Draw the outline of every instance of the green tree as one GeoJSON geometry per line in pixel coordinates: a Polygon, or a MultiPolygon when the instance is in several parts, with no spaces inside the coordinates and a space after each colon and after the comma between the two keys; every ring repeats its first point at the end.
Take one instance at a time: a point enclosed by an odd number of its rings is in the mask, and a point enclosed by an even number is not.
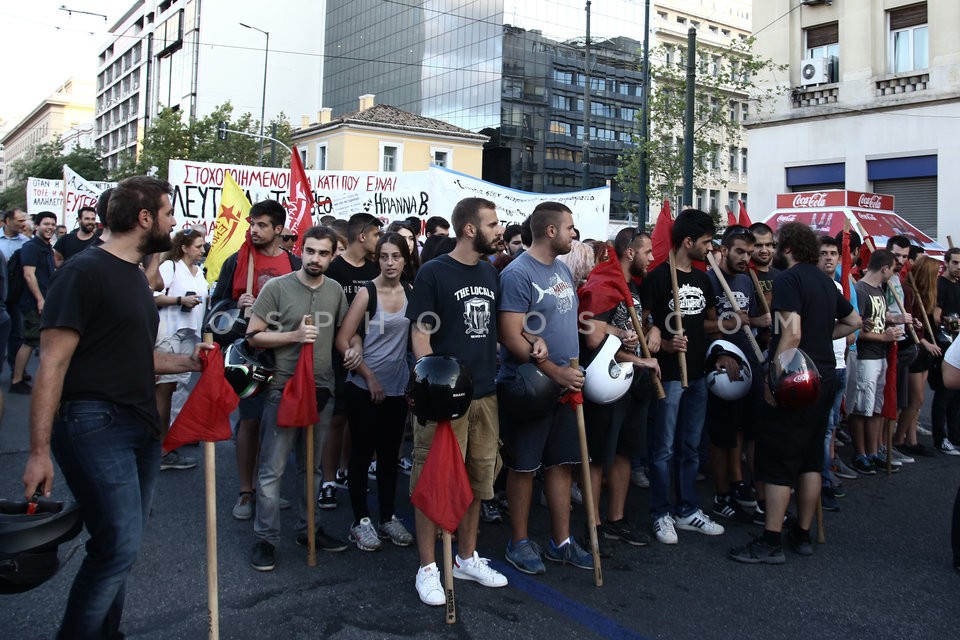
{"type": "Polygon", "coordinates": [[[88,180],[95,181],[106,180],[106,175],[99,154],[95,149],[82,148],[77,145],[65,151],[61,136],[56,136],[52,141],[37,145],[31,158],[19,159],[9,167],[12,182],[0,195],[0,210],[16,207],[26,208],[26,186],[28,178],[62,179],[64,163],[88,180]]]}
{"type": "MultiPolygon", "coordinates": [[[[776,97],[777,90],[757,88],[751,80],[758,74],[786,68],[752,54],[753,39],[737,40],[724,49],[714,49],[698,46],[698,71],[696,79],[696,102],[694,106],[694,189],[702,189],[708,184],[726,185],[729,181],[726,158],[729,147],[739,148],[743,141],[744,129],[741,118],[735,113],[731,119],[730,101],[749,105],[750,114],[755,115],[764,111],[770,100],[776,97]]],[[[638,195],[640,191],[640,169],[642,160],[646,158],[649,174],[648,197],[673,198],[682,190],[683,169],[685,160],[683,139],[686,119],[686,88],[685,49],[664,45],[651,52],[651,76],[653,81],[649,98],[649,137],[645,140],[639,137],[639,127],[632,137],[633,145],[622,155],[617,179],[625,192],[638,195]]],[[[649,203],[640,203],[642,209],[649,203]]]]}

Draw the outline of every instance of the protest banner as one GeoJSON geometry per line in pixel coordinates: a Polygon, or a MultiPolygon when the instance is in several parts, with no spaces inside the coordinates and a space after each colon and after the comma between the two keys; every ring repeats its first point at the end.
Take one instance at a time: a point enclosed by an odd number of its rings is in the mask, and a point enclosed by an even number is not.
{"type": "Polygon", "coordinates": [[[69,179],[66,204],[64,200],[64,180],[58,179],[28,178],[26,191],[27,213],[32,216],[42,211],[51,211],[57,214],[59,224],[64,224],[69,231],[77,227],[77,213],[82,206],[96,206],[96,200],[102,191],[116,186],[117,182],[87,181],[65,166],[65,173],[69,179]]]}

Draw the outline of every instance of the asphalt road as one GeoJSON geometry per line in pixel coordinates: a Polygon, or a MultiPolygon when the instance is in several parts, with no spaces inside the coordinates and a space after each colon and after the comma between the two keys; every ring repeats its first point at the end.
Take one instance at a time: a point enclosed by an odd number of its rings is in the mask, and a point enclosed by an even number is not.
{"type": "MultiPolygon", "coordinates": [[[[762,639],[809,637],[851,640],[863,638],[954,638],[960,614],[960,576],[952,570],[949,542],[950,508],[960,480],[960,458],[923,458],[896,476],[851,479],[841,512],[825,514],[827,545],[818,546],[812,559],[788,553],[786,566],[745,566],[726,559],[725,552],[761,529],[755,526],[731,525],[724,536],[712,537],[681,531],[677,546],[615,547],[615,557],[603,563],[604,586],[596,589],[591,571],[549,565],[545,577],[525,577],[508,567],[502,557],[509,524],[481,524],[479,550],[511,580],[505,589],[486,589],[473,583],[456,582],[458,623],[445,625],[443,608],[428,608],[419,602],[414,587],[416,548],[386,548],[374,554],[352,548],[341,554],[318,553],[318,567],[307,568],[305,549],[294,544],[292,511],[283,512],[284,539],[278,549],[278,566],[272,573],[257,573],[247,563],[253,539],[251,522],[238,522],[230,516],[236,493],[234,446],[226,441],[216,445],[220,629],[222,638],[262,640],[272,638],[666,638],[699,640],[715,638],[762,639]]],[[[143,549],[128,583],[123,629],[129,639],[205,638],[207,630],[203,472],[199,469],[162,472],[143,549]]],[[[82,557],[84,535],[62,548],[63,568],[52,580],[29,593],[0,597],[1,637],[10,639],[49,638],[55,634],[70,584],[82,557]]],[[[5,497],[19,497],[28,441],[26,414],[30,397],[6,395],[7,407],[0,431],[0,479],[5,497]]],[[[345,492],[339,492],[339,509],[321,513],[321,525],[345,538],[351,517],[345,492]]],[[[548,534],[547,511],[535,501],[531,522],[531,535],[545,545],[548,534]]],[[[632,488],[628,514],[646,523],[647,491],[632,488]]],[[[578,506],[573,517],[573,532],[582,532],[586,516],[578,506]]],[[[400,500],[400,514],[412,530],[410,503],[400,500]]],[[[59,476],[55,497],[68,497],[66,485],[59,476]]],[[[705,506],[709,499],[709,481],[700,485],[705,506]]],[[[291,478],[285,479],[285,495],[293,495],[291,478]]]]}

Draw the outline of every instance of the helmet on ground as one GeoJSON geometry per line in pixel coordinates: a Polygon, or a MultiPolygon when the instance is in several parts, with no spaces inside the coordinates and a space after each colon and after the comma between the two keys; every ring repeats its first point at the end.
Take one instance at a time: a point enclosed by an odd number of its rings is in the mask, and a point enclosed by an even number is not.
{"type": "Polygon", "coordinates": [[[251,397],[265,387],[271,381],[275,364],[272,351],[266,350],[259,350],[250,346],[245,339],[238,339],[228,346],[224,354],[224,364],[225,376],[227,380],[241,399],[251,397]]]}
{"type": "Polygon", "coordinates": [[[80,533],[82,526],[79,505],[73,502],[64,503],[42,500],[36,503],[17,501],[0,500],[0,594],[12,594],[30,590],[51,578],[59,568],[58,545],[74,538],[80,533]],[[31,511],[32,503],[36,507],[31,511]]]}
{"type": "Polygon", "coordinates": [[[708,347],[705,365],[707,388],[718,397],[728,401],[735,401],[743,398],[749,393],[752,383],[752,370],[742,350],[730,341],[724,340],[716,340],[708,347]],[[731,381],[725,369],[716,370],[716,362],[719,357],[725,355],[733,358],[740,367],[739,379],[731,381]]]}
{"type": "Polygon", "coordinates": [[[498,400],[498,405],[508,412],[533,418],[544,416],[548,414],[557,407],[562,390],[559,385],[552,380],[533,363],[525,363],[516,368],[515,376],[503,379],[497,384],[498,400]]]}
{"type": "Polygon", "coordinates": [[[621,398],[630,388],[634,374],[634,366],[630,363],[621,364],[615,361],[615,356],[622,344],[620,339],[612,335],[607,335],[594,359],[586,369],[583,390],[585,398],[597,404],[610,404],[621,398]]]}
{"type": "Polygon", "coordinates": [[[807,354],[799,349],[787,349],[782,353],[769,365],[768,374],[768,382],[773,396],[778,406],[788,409],[799,410],[813,406],[819,395],[821,384],[821,377],[815,364],[807,354]]]}
{"type": "Polygon", "coordinates": [[[432,421],[453,420],[465,414],[472,400],[473,385],[470,373],[462,363],[454,357],[439,355],[430,355],[420,358],[414,365],[409,380],[407,393],[413,405],[412,410],[415,416],[422,421],[432,421]]]}

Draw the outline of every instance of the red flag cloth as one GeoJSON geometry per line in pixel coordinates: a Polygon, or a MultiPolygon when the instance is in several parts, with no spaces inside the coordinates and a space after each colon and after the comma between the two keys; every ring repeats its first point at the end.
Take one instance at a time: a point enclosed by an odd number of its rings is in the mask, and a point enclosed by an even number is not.
{"type": "Polygon", "coordinates": [[[223,357],[219,345],[215,344],[213,349],[201,351],[199,355],[202,373],[197,383],[167,434],[163,442],[162,447],[164,454],[186,444],[201,441],[212,442],[226,440],[231,437],[230,413],[236,409],[239,402],[239,398],[225,377],[223,357]]]}
{"type": "Polygon", "coordinates": [[[887,368],[885,382],[883,402],[883,406],[881,414],[884,418],[891,420],[897,420],[897,375],[896,375],[898,351],[898,346],[897,342],[893,342],[888,350],[887,359],[887,368]]]}
{"type": "Polygon", "coordinates": [[[855,279],[857,280],[861,279],[867,270],[869,261],[875,248],[872,236],[865,236],[859,250],[859,265],[853,268],[851,272],[855,279]]]}
{"type": "MultiPolygon", "coordinates": [[[[243,293],[247,293],[247,278],[248,266],[251,259],[256,263],[256,252],[251,235],[248,229],[244,243],[240,248],[237,254],[237,264],[234,273],[232,285],[232,299],[237,300],[243,293]]],[[[255,294],[254,290],[248,293],[255,294]]]]}
{"type": "Polygon", "coordinates": [[[582,405],[584,401],[582,392],[576,392],[568,391],[562,395],[560,399],[560,403],[569,405],[572,410],[576,411],[578,405],[582,405]]]}
{"type": "Polygon", "coordinates": [[[456,529],[474,498],[458,441],[453,432],[450,421],[439,421],[432,443],[415,488],[411,496],[411,503],[419,509],[429,519],[444,530],[452,532],[456,529]]]}
{"type": "Polygon", "coordinates": [[[292,252],[296,255],[301,255],[304,235],[313,224],[313,213],[315,202],[311,184],[305,173],[297,147],[295,145],[292,151],[289,196],[286,204],[288,225],[297,237],[292,252]]]}
{"type": "Polygon", "coordinates": [[[738,200],[739,208],[739,225],[749,228],[753,224],[747,212],[745,205],[742,200],[738,200]]]}
{"type": "Polygon", "coordinates": [[[842,233],[841,260],[841,282],[843,296],[849,301],[851,299],[850,280],[851,272],[853,265],[853,259],[850,250],[850,231],[845,229],[842,233]]]}
{"type": "Polygon", "coordinates": [[[629,306],[633,306],[633,299],[628,286],[619,260],[613,247],[607,246],[608,259],[598,264],[590,273],[585,283],[578,291],[579,309],[581,313],[586,311],[595,315],[606,311],[614,307],[618,302],[624,302],[629,306]]]}
{"type": "Polygon", "coordinates": [[[303,427],[316,423],[319,419],[316,396],[316,388],[314,380],[314,343],[303,343],[298,361],[294,373],[284,386],[277,417],[277,426],[288,427],[303,427]]]}
{"type": "Polygon", "coordinates": [[[726,209],[727,215],[727,226],[734,226],[738,224],[737,218],[729,207],[726,209]]]}
{"type": "Polygon", "coordinates": [[[673,219],[671,213],[669,200],[665,199],[652,233],[652,241],[653,259],[648,267],[648,272],[653,270],[657,266],[667,260],[669,252],[672,248],[672,235],[673,219]]]}

